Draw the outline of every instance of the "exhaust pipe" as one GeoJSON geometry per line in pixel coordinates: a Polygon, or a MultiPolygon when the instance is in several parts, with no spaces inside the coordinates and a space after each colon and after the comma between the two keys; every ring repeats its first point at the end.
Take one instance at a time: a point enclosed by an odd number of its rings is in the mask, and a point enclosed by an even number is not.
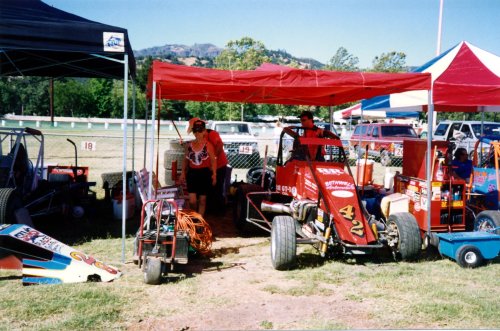
{"type": "Polygon", "coordinates": [[[265,212],[281,213],[292,214],[292,211],[290,207],[286,205],[281,203],[277,203],[269,201],[262,201],[261,206],[261,210],[265,212]]]}

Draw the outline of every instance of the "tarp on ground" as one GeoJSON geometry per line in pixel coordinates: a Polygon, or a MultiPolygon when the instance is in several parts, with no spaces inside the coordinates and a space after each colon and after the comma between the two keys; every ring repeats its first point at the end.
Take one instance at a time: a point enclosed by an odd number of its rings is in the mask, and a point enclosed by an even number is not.
{"type": "Polygon", "coordinates": [[[338,72],[322,70],[313,70],[295,69],[287,67],[280,69],[275,66],[271,68],[262,67],[257,70],[225,70],[177,65],[158,61],[154,61],[148,76],[148,96],[152,98],[152,84],[156,82],[156,97],[160,99],[166,99],[211,102],[234,102],[264,104],[308,105],[319,106],[325,106],[336,105],[384,94],[415,90],[424,90],[430,88],[430,74],[422,73],[388,73],[338,72]]]}
{"type": "Polygon", "coordinates": [[[95,22],[63,11],[48,5],[38,0],[0,0],[0,76],[34,76],[57,77],[92,77],[123,78],[123,63],[110,61],[102,56],[123,61],[124,55],[128,53],[129,69],[131,75],[135,77],[135,61],[126,29],[95,22]]]}
{"type": "MultiPolygon", "coordinates": [[[[479,48],[467,42],[463,41],[456,46],[441,54],[412,72],[424,72],[432,74],[433,96],[434,111],[474,112],[479,111],[500,111],[500,57],[479,48]]],[[[381,96],[362,101],[362,110],[381,110],[401,107],[412,108],[418,111],[427,110],[428,98],[427,91],[413,91],[408,92],[381,96]]]]}

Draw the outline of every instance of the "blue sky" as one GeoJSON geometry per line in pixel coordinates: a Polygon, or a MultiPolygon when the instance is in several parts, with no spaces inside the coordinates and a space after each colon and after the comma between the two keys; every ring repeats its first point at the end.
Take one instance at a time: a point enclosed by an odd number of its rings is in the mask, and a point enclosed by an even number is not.
{"type": "MultiPolygon", "coordinates": [[[[284,50],[297,57],[309,57],[325,63],[333,56],[339,47],[344,47],[352,54],[358,57],[362,68],[370,67],[374,57],[390,51],[402,51],[407,55],[406,64],[419,67],[436,55],[439,8],[439,0],[143,0],[43,0],[49,5],[95,21],[127,28],[132,46],[134,50],[169,44],[211,43],[222,48],[230,40],[235,40],[247,36],[260,41],[269,49],[284,50]]],[[[445,51],[463,40],[500,56],[500,0],[444,0],[442,43],[441,51],[445,51]]]]}

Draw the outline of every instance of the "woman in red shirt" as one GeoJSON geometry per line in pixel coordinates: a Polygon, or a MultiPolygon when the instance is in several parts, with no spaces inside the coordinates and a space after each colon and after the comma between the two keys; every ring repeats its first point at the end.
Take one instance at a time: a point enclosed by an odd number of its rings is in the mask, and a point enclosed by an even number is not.
{"type": "Polygon", "coordinates": [[[185,157],[183,161],[182,172],[180,178],[181,181],[186,181],[189,194],[189,200],[190,208],[196,211],[204,217],[206,207],[206,200],[208,192],[215,186],[217,178],[216,171],[217,157],[216,159],[213,145],[208,140],[205,134],[206,129],[204,121],[199,120],[194,123],[192,129],[195,139],[187,144],[185,150],[185,157]]]}

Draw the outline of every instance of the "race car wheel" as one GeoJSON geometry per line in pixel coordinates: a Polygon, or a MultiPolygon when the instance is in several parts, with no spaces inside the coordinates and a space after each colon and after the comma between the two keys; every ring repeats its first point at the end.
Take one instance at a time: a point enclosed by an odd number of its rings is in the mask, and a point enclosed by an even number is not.
{"type": "Polygon", "coordinates": [[[397,260],[413,260],[417,258],[420,252],[422,243],[419,228],[415,218],[411,213],[404,212],[400,213],[396,213],[389,216],[388,221],[388,241],[394,257],[397,260]]]}
{"type": "Polygon", "coordinates": [[[271,258],[273,266],[276,270],[286,270],[292,268],[296,263],[296,233],[295,222],[293,218],[289,216],[275,216],[272,222],[271,239],[271,258]]]}
{"type": "Polygon", "coordinates": [[[23,203],[21,197],[17,194],[13,188],[0,188],[0,224],[12,224],[17,223],[14,213],[16,210],[23,207],[23,203]]]}
{"type": "Polygon", "coordinates": [[[474,231],[487,231],[489,230],[496,234],[500,234],[500,211],[492,210],[486,210],[479,213],[476,217],[474,221],[474,231]],[[497,230],[492,230],[495,229],[497,230]]]}
{"type": "Polygon", "coordinates": [[[464,245],[459,248],[456,253],[456,260],[458,264],[462,267],[467,268],[475,268],[480,266],[484,264],[484,259],[479,249],[472,245],[464,245]]]}
{"type": "Polygon", "coordinates": [[[144,260],[143,271],[144,283],[150,285],[156,285],[160,284],[161,276],[162,263],[160,259],[155,257],[146,256],[144,260]]]}

